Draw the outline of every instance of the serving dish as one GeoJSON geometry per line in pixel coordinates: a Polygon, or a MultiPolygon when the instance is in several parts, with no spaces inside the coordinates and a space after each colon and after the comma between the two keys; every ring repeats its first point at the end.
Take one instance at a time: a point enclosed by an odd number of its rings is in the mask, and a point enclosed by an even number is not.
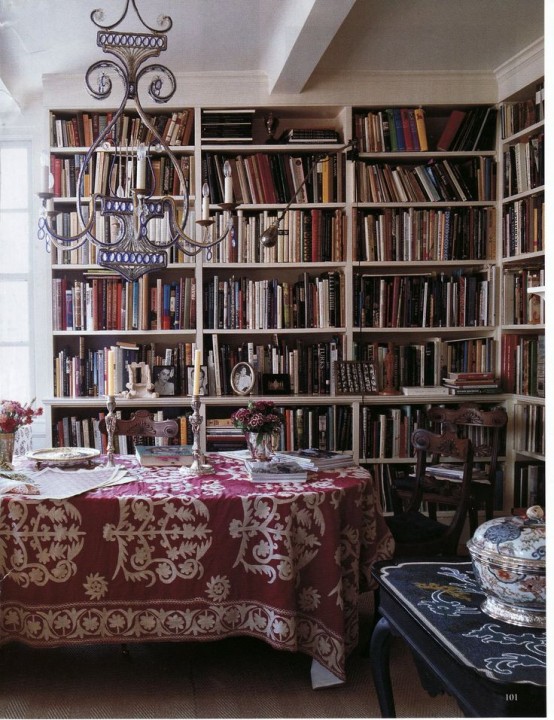
{"type": "Polygon", "coordinates": [[[487,596],[480,608],[489,616],[515,625],[539,628],[546,627],[546,531],[543,509],[539,506],[532,506],[527,511],[525,517],[517,516],[492,519],[479,526],[467,544],[472,560],[475,576],[487,596]]]}
{"type": "Polygon", "coordinates": [[[46,448],[29,451],[26,455],[27,458],[37,463],[37,467],[43,464],[58,465],[62,465],[81,464],[86,463],[91,464],[92,460],[100,455],[100,451],[94,448],[78,447],[58,447],[54,448],[46,448]]]}

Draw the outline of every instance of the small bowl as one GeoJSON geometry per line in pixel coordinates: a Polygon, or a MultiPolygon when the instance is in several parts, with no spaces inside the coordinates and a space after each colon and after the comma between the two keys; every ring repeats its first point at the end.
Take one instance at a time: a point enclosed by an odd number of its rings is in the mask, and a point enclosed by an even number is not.
{"type": "Polygon", "coordinates": [[[514,625],[538,628],[546,627],[546,531],[543,510],[538,505],[527,509],[526,518],[517,516],[494,519],[480,525],[467,544],[471,557],[476,578],[487,597],[481,605],[483,612],[494,618],[514,625]]]}

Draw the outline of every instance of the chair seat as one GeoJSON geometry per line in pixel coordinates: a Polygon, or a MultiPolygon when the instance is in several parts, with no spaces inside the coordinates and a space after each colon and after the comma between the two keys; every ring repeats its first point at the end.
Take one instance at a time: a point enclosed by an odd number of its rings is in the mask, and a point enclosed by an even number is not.
{"type": "Polygon", "coordinates": [[[431,540],[439,539],[446,532],[447,527],[441,523],[430,518],[422,513],[414,511],[409,511],[400,514],[386,517],[386,521],[396,542],[402,544],[417,544],[431,540]]]}

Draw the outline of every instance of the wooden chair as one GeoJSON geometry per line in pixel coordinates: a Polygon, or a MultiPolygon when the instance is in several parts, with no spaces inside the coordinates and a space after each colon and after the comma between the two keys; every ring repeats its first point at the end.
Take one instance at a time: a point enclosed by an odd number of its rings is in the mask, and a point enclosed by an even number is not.
{"type": "MultiPolygon", "coordinates": [[[[149,438],[158,437],[171,439],[177,436],[179,431],[179,425],[176,420],[171,419],[159,421],[154,419],[153,415],[148,410],[142,409],[132,413],[129,419],[124,419],[118,418],[116,422],[115,435],[125,435],[131,437],[136,444],[136,438],[149,438]]],[[[107,431],[105,419],[101,419],[99,423],[99,429],[102,434],[107,435],[107,431]]]]}
{"type": "Polygon", "coordinates": [[[469,515],[470,532],[472,536],[479,524],[478,517],[479,510],[484,508],[486,521],[492,519],[494,515],[495,485],[497,480],[499,452],[508,417],[504,408],[499,407],[491,409],[483,408],[474,403],[466,403],[456,408],[435,406],[427,410],[427,418],[434,431],[452,431],[462,437],[468,437],[472,440],[474,459],[470,497],[469,515]]]}
{"type": "Polygon", "coordinates": [[[398,504],[395,513],[386,519],[396,544],[395,555],[399,557],[418,556],[457,555],[459,541],[469,509],[472,477],[473,447],[471,439],[458,437],[455,432],[449,431],[439,434],[423,429],[416,429],[412,435],[412,442],[416,455],[415,475],[411,477],[411,488],[403,488],[404,500],[409,499],[401,509],[398,504]],[[459,482],[448,486],[446,494],[439,477],[436,481],[427,474],[427,466],[438,459],[454,460],[461,462],[462,474],[459,482]],[[424,513],[420,509],[423,501],[436,505],[448,505],[448,521],[444,523],[424,513]]]}

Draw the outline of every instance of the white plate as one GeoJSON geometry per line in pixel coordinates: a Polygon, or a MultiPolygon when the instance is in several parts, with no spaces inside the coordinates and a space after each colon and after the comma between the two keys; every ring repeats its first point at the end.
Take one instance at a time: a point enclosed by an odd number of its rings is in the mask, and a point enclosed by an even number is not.
{"type": "Polygon", "coordinates": [[[58,447],[56,448],[46,448],[30,451],[26,455],[27,458],[38,463],[63,464],[80,463],[87,462],[100,455],[99,449],[79,447],[58,447]]]}

